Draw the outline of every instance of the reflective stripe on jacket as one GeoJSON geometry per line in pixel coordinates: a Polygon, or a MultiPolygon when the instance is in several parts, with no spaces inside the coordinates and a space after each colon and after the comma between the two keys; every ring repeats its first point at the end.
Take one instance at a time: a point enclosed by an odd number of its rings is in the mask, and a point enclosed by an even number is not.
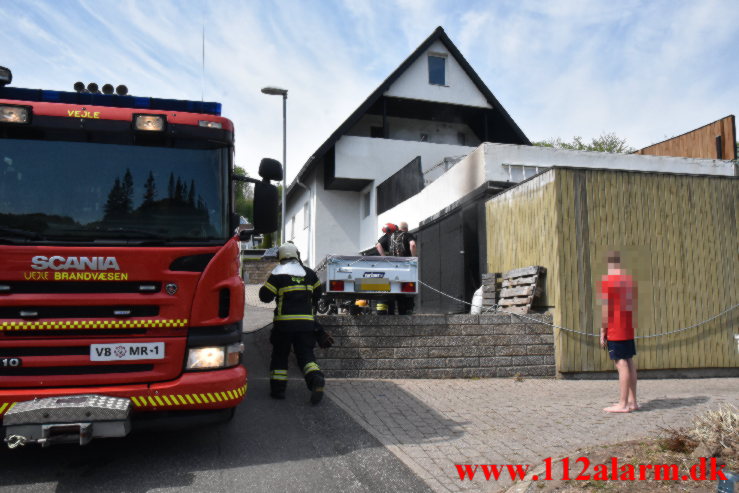
{"type": "Polygon", "coordinates": [[[290,330],[302,330],[302,326],[311,330],[314,319],[314,307],[321,293],[321,284],[314,271],[308,268],[304,268],[306,273],[305,277],[286,274],[271,274],[259,292],[260,300],[267,304],[276,298],[277,304],[275,310],[274,321],[282,326],[282,321],[290,324],[283,328],[290,330]],[[295,324],[303,320],[302,324],[295,324]]]}

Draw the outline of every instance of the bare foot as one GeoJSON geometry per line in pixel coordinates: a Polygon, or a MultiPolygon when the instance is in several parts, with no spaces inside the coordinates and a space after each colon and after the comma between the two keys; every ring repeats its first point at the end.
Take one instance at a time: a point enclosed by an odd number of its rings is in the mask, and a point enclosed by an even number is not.
{"type": "MultiPolygon", "coordinates": [[[[636,404],[627,404],[627,408],[631,411],[635,411],[640,410],[640,406],[639,405],[635,403],[636,404]]],[[[620,403],[614,403],[612,407],[622,407],[618,404],[620,403]]]]}
{"type": "Polygon", "coordinates": [[[609,407],[604,408],[603,411],[611,413],[627,413],[631,412],[631,408],[623,406],[617,404],[609,407]]]}

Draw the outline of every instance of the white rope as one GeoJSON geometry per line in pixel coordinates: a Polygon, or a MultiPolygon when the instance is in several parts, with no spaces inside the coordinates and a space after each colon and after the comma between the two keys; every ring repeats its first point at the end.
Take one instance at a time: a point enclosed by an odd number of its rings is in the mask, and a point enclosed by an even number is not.
{"type": "MultiPolygon", "coordinates": [[[[697,323],[690,326],[662,333],[642,336],[636,336],[635,339],[645,339],[666,336],[686,331],[707,323],[739,307],[739,303],[710,318],[697,323]]],[[[526,317],[525,315],[513,313],[514,315],[551,326],[569,332],[592,337],[599,337],[600,333],[588,333],[575,330],[536,320],[530,317],[526,317]]]]}
{"type": "MultiPolygon", "coordinates": [[[[634,339],[645,339],[666,336],[686,331],[705,324],[739,307],[739,304],[735,304],[714,316],[690,326],[662,333],[649,335],[637,336],[634,339]]],[[[538,323],[546,325],[568,332],[586,336],[599,337],[599,333],[584,332],[560,326],[550,323],[532,318],[518,313],[506,312],[538,323]]],[[[419,280],[420,284],[433,291],[446,297],[469,306],[478,306],[464,300],[457,298],[431,286],[423,281],[419,280]]],[[[499,306],[495,304],[490,307],[486,308],[483,313],[487,313],[498,310],[499,306]]],[[[388,262],[393,262],[392,257],[383,256],[382,260],[388,262]]],[[[350,266],[362,259],[361,258],[349,264],[350,266]]]]}
{"type": "MultiPolygon", "coordinates": [[[[455,297],[441,291],[429,285],[424,282],[419,280],[418,283],[444,296],[461,303],[468,305],[472,307],[474,306],[478,306],[464,300],[459,299],[455,297]]],[[[485,309],[485,313],[492,311],[496,311],[499,305],[495,304],[485,309]]],[[[481,309],[485,307],[480,306],[481,309]]]]}
{"type": "MultiPolygon", "coordinates": [[[[731,307],[707,319],[687,327],[682,328],[662,333],[642,336],[636,336],[635,339],[645,339],[666,336],[686,331],[707,323],[739,307],[739,304],[736,304],[731,307]]],[[[592,333],[579,331],[543,321],[517,313],[506,312],[535,322],[557,328],[564,331],[587,336],[595,337],[599,337],[599,333],[592,333]]],[[[431,286],[424,282],[419,280],[420,284],[442,295],[454,300],[470,306],[477,306],[464,300],[458,299],[431,286]]],[[[498,305],[494,305],[491,307],[494,311],[498,309],[498,305]]],[[[489,308],[486,312],[490,311],[489,308]]]]}

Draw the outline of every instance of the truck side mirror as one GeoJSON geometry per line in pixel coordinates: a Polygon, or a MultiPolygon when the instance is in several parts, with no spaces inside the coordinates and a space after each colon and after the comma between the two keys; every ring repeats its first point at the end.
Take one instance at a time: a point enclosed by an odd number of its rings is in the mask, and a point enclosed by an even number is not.
{"type": "Polygon", "coordinates": [[[277,187],[265,182],[256,182],[254,192],[254,231],[257,233],[269,233],[277,230],[278,226],[278,194],[277,187]]]}
{"type": "Polygon", "coordinates": [[[265,158],[261,160],[258,173],[259,173],[259,176],[268,181],[278,181],[282,180],[283,176],[283,170],[282,166],[279,161],[269,158],[265,158]]]}
{"type": "MultiPolygon", "coordinates": [[[[270,184],[270,180],[281,180],[283,177],[283,172],[282,165],[276,160],[268,158],[264,158],[260,163],[259,174],[263,179],[262,181],[239,175],[232,175],[232,179],[236,181],[254,183],[254,196],[253,200],[254,208],[253,217],[254,227],[249,233],[270,233],[277,230],[278,226],[278,207],[279,201],[277,187],[270,184]]],[[[232,224],[234,224],[234,228],[239,224],[236,218],[232,224]]]]}

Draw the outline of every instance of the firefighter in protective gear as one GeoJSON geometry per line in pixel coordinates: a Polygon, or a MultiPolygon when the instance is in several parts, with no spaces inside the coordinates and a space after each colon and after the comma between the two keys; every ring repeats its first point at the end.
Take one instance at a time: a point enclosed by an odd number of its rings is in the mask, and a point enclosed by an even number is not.
{"type": "Polygon", "coordinates": [[[266,282],[260,289],[259,296],[262,302],[268,303],[276,299],[276,305],[270,341],[273,347],[270,365],[270,394],[273,398],[280,399],[284,398],[288,379],[287,372],[290,350],[293,349],[311,395],[311,403],[316,404],[322,399],[325,381],[324,376],[316,362],[313,349],[317,342],[314,316],[316,304],[321,294],[321,284],[315,272],[301,263],[297,247],[289,242],[280,246],[278,250],[279,265],[274,268],[266,282]]]}

